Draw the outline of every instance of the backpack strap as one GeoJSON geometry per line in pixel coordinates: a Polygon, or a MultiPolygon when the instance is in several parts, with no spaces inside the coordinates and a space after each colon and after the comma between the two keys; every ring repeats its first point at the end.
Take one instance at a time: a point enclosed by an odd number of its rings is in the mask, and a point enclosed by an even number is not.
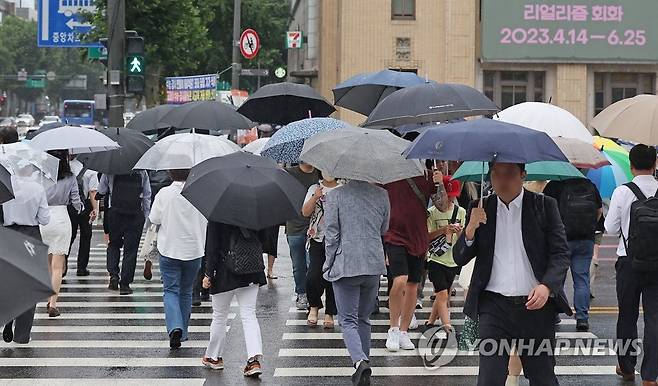
{"type": "Polygon", "coordinates": [[[453,212],[450,220],[450,224],[454,224],[456,220],[458,215],[459,207],[457,204],[453,204],[453,212]]]}
{"type": "Polygon", "coordinates": [[[424,195],[419,188],[413,179],[407,177],[406,181],[421,203],[422,207],[426,209],[428,205],[429,201],[424,195]]]}
{"type": "Polygon", "coordinates": [[[648,199],[645,195],[637,185],[633,182],[629,182],[629,183],[624,184],[624,186],[628,187],[633,193],[639,201],[644,201],[648,199]]]}

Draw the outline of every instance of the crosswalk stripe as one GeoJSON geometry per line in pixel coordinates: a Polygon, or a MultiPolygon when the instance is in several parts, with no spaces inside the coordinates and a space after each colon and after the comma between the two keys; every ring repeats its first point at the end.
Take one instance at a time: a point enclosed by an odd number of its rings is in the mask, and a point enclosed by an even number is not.
{"type": "MultiPolygon", "coordinates": [[[[8,386],[31,386],[41,384],[52,386],[67,386],[76,385],[85,386],[89,385],[102,386],[116,386],[118,378],[112,379],[101,379],[85,378],[81,379],[65,378],[56,378],[52,379],[40,378],[23,378],[19,379],[3,379],[2,384],[8,386]]],[[[157,381],[158,385],[168,386],[187,385],[205,385],[206,379],[202,378],[195,379],[191,378],[170,378],[172,379],[159,378],[157,381]]],[[[122,378],[119,383],[123,386],[142,386],[153,381],[153,379],[126,379],[122,378]]]]}
{"type": "MultiPolygon", "coordinates": [[[[57,308],[78,307],[90,308],[125,307],[164,307],[163,301],[151,302],[68,302],[65,301],[61,302],[57,302],[57,308]]],[[[212,306],[210,305],[211,304],[203,304],[199,307],[207,308],[212,306]]],[[[46,302],[36,304],[39,306],[46,307],[46,302]]]]}
{"type": "MultiPolygon", "coordinates": [[[[72,358],[68,357],[64,358],[51,358],[47,357],[38,359],[38,366],[43,367],[60,367],[64,366],[77,367],[155,367],[201,367],[200,358],[184,358],[180,357],[174,358],[115,358],[111,357],[103,358],[72,358]]],[[[36,361],[32,358],[0,358],[0,366],[11,367],[33,367],[36,361]]]]}
{"type": "MultiPolygon", "coordinates": [[[[338,332],[299,332],[297,333],[284,333],[282,339],[287,340],[343,340],[342,333],[338,332]]],[[[567,339],[585,339],[596,338],[596,336],[590,332],[556,332],[556,338],[567,339]]],[[[377,332],[371,334],[371,340],[386,340],[388,336],[388,333],[375,333],[377,332]]],[[[409,332],[408,334],[410,339],[419,339],[423,333],[418,332],[409,332]]]]}
{"type": "MultiPolygon", "coordinates": [[[[133,348],[169,348],[169,340],[33,340],[28,344],[20,344],[12,343],[4,346],[18,349],[23,348],[27,349],[42,348],[133,348]]],[[[183,342],[182,348],[204,348],[208,346],[208,339],[190,340],[183,342]]]]}
{"type": "MultiPolygon", "coordinates": [[[[287,348],[283,349],[279,349],[278,355],[281,357],[349,357],[349,353],[347,349],[339,348],[287,348]]],[[[616,356],[614,350],[608,348],[604,350],[593,348],[583,348],[582,350],[573,348],[561,348],[557,350],[556,355],[561,356],[577,356],[581,355],[600,356],[616,356]]],[[[406,356],[419,356],[418,350],[400,350],[396,352],[391,352],[384,348],[370,348],[370,357],[406,356]]],[[[478,356],[478,351],[470,351],[454,350],[456,356],[478,356]]],[[[451,350],[444,350],[443,352],[447,353],[451,350]]]]}
{"type": "MultiPolygon", "coordinates": [[[[290,307],[289,309],[289,313],[304,313],[304,314],[308,312],[307,310],[299,310],[295,307],[290,307]]],[[[463,312],[463,307],[450,307],[450,312],[453,313],[459,313],[463,312]]],[[[389,313],[389,309],[385,307],[379,307],[379,312],[383,314],[387,314],[389,313]]],[[[428,309],[417,310],[414,312],[423,314],[424,313],[428,314],[432,312],[431,311],[428,307],[428,309]]]]}
{"type": "MultiPolygon", "coordinates": [[[[102,320],[112,319],[121,320],[164,320],[165,316],[164,313],[84,313],[63,313],[55,320],[93,320],[97,319],[102,320]]],[[[191,319],[203,319],[212,320],[212,314],[208,313],[191,313],[191,319]]],[[[46,314],[37,313],[35,316],[35,320],[54,320],[46,314]]],[[[228,313],[228,319],[234,319],[237,315],[234,313],[228,313]]]]}
{"type": "MultiPolygon", "coordinates": [[[[307,325],[307,319],[289,319],[285,322],[287,326],[303,326],[307,325]]],[[[371,319],[370,321],[372,326],[388,326],[390,322],[388,319],[371,319]]],[[[459,326],[464,324],[465,319],[451,319],[451,324],[455,326],[459,326]]],[[[563,325],[576,325],[576,319],[563,319],[561,323],[563,325]]],[[[417,319],[418,323],[422,325],[428,320],[426,319],[417,319]]]]}
{"type": "MultiPolygon", "coordinates": [[[[108,289],[108,283],[102,284],[96,284],[92,283],[88,284],[72,283],[66,283],[66,282],[62,284],[62,288],[68,289],[71,288],[90,288],[88,289],[97,288],[103,288],[108,289]]],[[[162,283],[158,281],[154,283],[133,283],[129,286],[134,289],[137,288],[162,288],[162,283]]],[[[104,279],[109,282],[107,278],[104,279]]]]}
{"type": "MultiPolygon", "coordinates": [[[[61,325],[55,326],[33,326],[32,331],[34,333],[155,333],[159,332],[166,333],[166,327],[163,323],[161,326],[110,326],[106,325],[98,326],[91,326],[87,325],[83,326],[65,326],[61,325]]],[[[210,333],[210,325],[205,326],[188,326],[188,332],[192,333],[197,332],[206,333],[210,333]]],[[[227,325],[227,332],[229,327],[227,325]]]]}

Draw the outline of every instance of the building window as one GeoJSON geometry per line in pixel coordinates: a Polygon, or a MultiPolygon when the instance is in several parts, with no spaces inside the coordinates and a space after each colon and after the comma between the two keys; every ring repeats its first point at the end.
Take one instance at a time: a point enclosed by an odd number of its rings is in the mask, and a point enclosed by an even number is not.
{"type": "Polygon", "coordinates": [[[612,104],[620,100],[632,97],[641,94],[655,94],[655,74],[629,73],[595,73],[595,115],[599,113],[612,104]]]}
{"type": "Polygon", "coordinates": [[[527,71],[484,71],[484,94],[502,109],[509,107],[516,104],[529,101],[544,102],[545,82],[545,73],[537,71],[525,72],[527,71]]]}
{"type": "Polygon", "coordinates": [[[395,59],[398,61],[407,61],[411,60],[411,38],[405,38],[397,37],[395,43],[395,59]]]}
{"type": "Polygon", "coordinates": [[[415,0],[392,0],[392,9],[391,18],[394,20],[415,20],[415,0]]]}

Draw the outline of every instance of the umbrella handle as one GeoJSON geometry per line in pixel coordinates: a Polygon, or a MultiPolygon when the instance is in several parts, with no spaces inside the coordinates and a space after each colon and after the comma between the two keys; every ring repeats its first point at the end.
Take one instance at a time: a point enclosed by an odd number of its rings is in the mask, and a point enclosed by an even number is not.
{"type": "Polygon", "coordinates": [[[483,207],[483,203],[484,187],[484,180],[485,164],[486,163],[482,162],[481,185],[480,190],[480,197],[478,206],[481,208],[483,207]]]}

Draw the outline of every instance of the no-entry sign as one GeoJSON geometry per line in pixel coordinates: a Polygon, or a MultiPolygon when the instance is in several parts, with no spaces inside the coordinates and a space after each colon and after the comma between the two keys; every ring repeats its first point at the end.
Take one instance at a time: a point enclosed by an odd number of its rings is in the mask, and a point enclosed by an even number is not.
{"type": "Polygon", "coordinates": [[[240,50],[242,54],[246,59],[250,60],[256,57],[260,48],[260,42],[259,37],[255,30],[251,29],[246,29],[241,35],[239,45],[240,43],[240,50]]]}

